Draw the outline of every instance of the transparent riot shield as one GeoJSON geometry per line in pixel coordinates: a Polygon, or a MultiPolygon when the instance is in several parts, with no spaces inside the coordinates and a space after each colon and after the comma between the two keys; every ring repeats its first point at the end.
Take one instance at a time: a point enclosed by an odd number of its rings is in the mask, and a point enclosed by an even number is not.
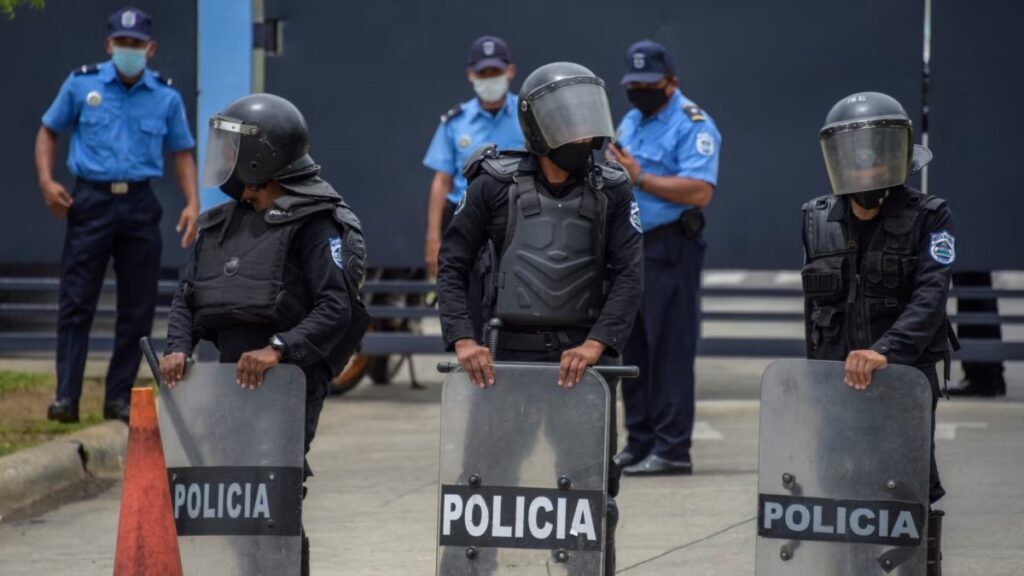
{"type": "Polygon", "coordinates": [[[892,365],[875,372],[867,390],[856,390],[844,384],[843,363],[805,360],[782,360],[772,363],[764,373],[761,390],[756,571],[757,576],[856,576],[895,574],[903,576],[923,576],[925,572],[931,414],[931,387],[923,373],[911,367],[892,365]]]}
{"type": "Polygon", "coordinates": [[[496,384],[483,390],[471,384],[467,374],[460,369],[450,374],[443,387],[442,406],[437,574],[445,576],[535,575],[539,574],[597,576],[603,573],[605,520],[608,459],[609,391],[606,381],[593,370],[588,370],[582,382],[570,390],[557,386],[558,365],[498,363],[494,367],[496,384]]]}
{"type": "Polygon", "coordinates": [[[184,379],[173,390],[162,386],[158,402],[159,420],[184,571],[185,575],[298,575],[300,568],[301,538],[300,534],[304,439],[305,379],[299,367],[283,365],[267,371],[263,385],[254,391],[241,389],[236,383],[236,364],[198,364],[188,367],[184,379]]]}

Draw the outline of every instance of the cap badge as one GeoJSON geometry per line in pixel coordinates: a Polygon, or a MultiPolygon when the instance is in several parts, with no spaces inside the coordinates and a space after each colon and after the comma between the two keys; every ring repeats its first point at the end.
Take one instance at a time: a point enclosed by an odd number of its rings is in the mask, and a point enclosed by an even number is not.
{"type": "Polygon", "coordinates": [[[127,10],[121,14],[121,23],[123,27],[128,28],[132,28],[136,25],[137,21],[137,17],[135,12],[131,10],[127,10]]]}
{"type": "Polygon", "coordinates": [[[635,69],[639,70],[644,69],[645,65],[645,55],[642,53],[635,53],[633,56],[633,65],[635,69]]]}
{"type": "Polygon", "coordinates": [[[494,55],[495,51],[495,43],[492,41],[485,41],[482,45],[484,55],[489,57],[494,55]]]}

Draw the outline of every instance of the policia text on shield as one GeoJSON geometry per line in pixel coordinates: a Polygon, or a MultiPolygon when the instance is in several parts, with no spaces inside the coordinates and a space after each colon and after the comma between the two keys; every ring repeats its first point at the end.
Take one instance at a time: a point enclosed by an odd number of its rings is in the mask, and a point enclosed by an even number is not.
{"type": "MultiPolygon", "coordinates": [[[[211,119],[203,183],[219,187],[234,200],[204,213],[200,220],[200,235],[169,313],[167,349],[160,365],[161,378],[177,393],[176,385],[182,381],[182,397],[196,403],[196,410],[212,416],[208,421],[249,427],[275,418],[304,419],[302,434],[275,436],[262,447],[275,446],[284,438],[292,439],[282,450],[300,455],[309,450],[331,378],[342,370],[366,331],[370,318],[359,296],[365,268],[366,253],[359,220],[334,188],[319,177],[320,168],[309,155],[309,133],[301,112],[287,100],[270,94],[256,94],[239,99],[211,119]],[[226,365],[197,366],[186,370],[185,362],[200,339],[213,341],[226,365]],[[275,401],[267,395],[284,394],[288,387],[281,385],[266,393],[267,379],[285,380],[300,391],[275,401]],[[227,414],[216,399],[232,394],[227,414]],[[243,406],[253,417],[229,416],[243,406]],[[205,380],[200,393],[188,380],[205,380]],[[249,398],[238,396],[240,390],[257,391],[249,398]],[[283,363],[294,364],[286,370],[275,367],[283,363]]],[[[258,508],[263,493],[301,494],[304,479],[313,474],[307,464],[302,475],[275,469],[252,470],[250,476],[236,481],[214,470],[193,471],[180,495],[192,520],[194,494],[202,493],[204,519],[208,509],[232,513],[231,496],[241,490],[248,514],[250,502],[258,508]],[[214,489],[217,505],[204,505],[214,489]]],[[[287,571],[294,573],[308,573],[308,540],[303,536],[287,571]]],[[[219,533],[217,525],[193,527],[191,534],[219,533]]],[[[245,534],[265,534],[264,526],[252,525],[245,534]]],[[[279,530],[284,519],[264,519],[279,530]]],[[[301,533],[297,515],[292,525],[301,533]]],[[[214,432],[203,428],[204,438],[214,432]]]]}

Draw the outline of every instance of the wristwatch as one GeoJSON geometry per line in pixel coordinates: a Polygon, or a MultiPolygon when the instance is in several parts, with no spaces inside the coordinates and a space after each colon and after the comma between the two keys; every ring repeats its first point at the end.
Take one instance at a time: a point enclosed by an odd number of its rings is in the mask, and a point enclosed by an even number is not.
{"type": "Polygon", "coordinates": [[[642,190],[643,188],[643,184],[646,174],[644,171],[640,171],[637,176],[635,183],[634,183],[636,188],[642,190]]]}
{"type": "Polygon", "coordinates": [[[287,351],[287,347],[283,340],[277,335],[271,337],[269,344],[271,348],[279,352],[282,360],[287,359],[288,355],[287,351]]]}

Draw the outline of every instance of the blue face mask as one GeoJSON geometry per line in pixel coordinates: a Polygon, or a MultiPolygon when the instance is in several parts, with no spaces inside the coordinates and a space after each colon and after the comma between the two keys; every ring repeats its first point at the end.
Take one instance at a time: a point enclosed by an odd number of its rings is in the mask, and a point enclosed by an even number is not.
{"type": "Polygon", "coordinates": [[[143,71],[146,65],[147,59],[147,48],[131,48],[114,46],[112,50],[112,60],[116,68],[123,76],[130,77],[134,77],[143,71]]]}

